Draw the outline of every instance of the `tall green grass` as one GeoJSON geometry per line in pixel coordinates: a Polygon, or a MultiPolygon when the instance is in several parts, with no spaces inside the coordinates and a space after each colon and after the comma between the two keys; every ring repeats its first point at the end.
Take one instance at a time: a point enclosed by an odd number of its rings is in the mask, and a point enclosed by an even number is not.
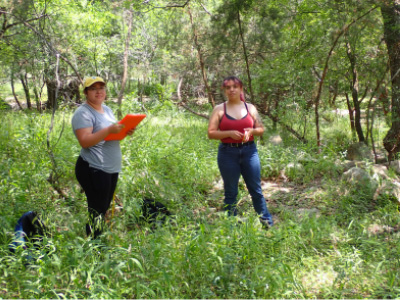
{"type": "MultiPolygon", "coordinates": [[[[50,122],[50,114],[21,113],[15,112],[3,113],[0,128],[1,149],[0,180],[0,298],[390,298],[399,297],[399,232],[373,234],[368,228],[373,224],[396,227],[400,220],[396,205],[389,201],[371,205],[361,191],[344,192],[344,184],[340,180],[340,172],[333,162],[340,156],[333,148],[326,147],[320,155],[310,146],[303,146],[287,139],[282,146],[272,146],[268,142],[258,147],[262,164],[262,177],[277,180],[281,170],[290,162],[297,161],[305,166],[305,174],[295,175],[286,185],[290,192],[277,191],[269,200],[269,206],[276,220],[276,226],[268,231],[262,229],[251,205],[244,186],[240,185],[241,213],[249,218],[246,222],[240,223],[220,212],[224,195],[215,186],[220,178],[216,160],[218,142],[206,139],[207,121],[178,110],[166,102],[147,111],[147,117],[132,136],[121,142],[123,154],[123,169],[117,189],[117,196],[123,204],[123,211],[117,211],[103,237],[97,241],[90,241],[85,237],[86,203],[74,176],[74,165],[80,149],[69,125],[72,111],[58,112],[51,142],[61,178],[59,183],[68,198],[60,198],[47,181],[52,168],[46,146],[47,132],[50,122]],[[27,264],[25,250],[13,255],[7,250],[16,221],[26,210],[38,210],[52,233],[44,242],[48,251],[37,250],[34,260],[27,264]],[[153,229],[137,220],[140,215],[140,200],[144,197],[151,197],[167,205],[174,215],[166,224],[153,229]],[[299,214],[299,208],[316,208],[319,213],[299,214]],[[206,210],[210,205],[217,206],[217,213],[206,210]],[[63,127],[61,139],[55,144],[63,127]],[[313,186],[318,180],[318,187],[313,186]]],[[[142,108],[138,102],[123,106],[123,113],[138,111],[142,108]]]]}

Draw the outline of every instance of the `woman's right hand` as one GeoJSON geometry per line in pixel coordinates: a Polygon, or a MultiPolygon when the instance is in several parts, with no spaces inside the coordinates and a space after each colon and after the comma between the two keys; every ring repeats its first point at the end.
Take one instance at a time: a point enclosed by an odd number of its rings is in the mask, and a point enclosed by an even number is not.
{"type": "Polygon", "coordinates": [[[242,138],[243,140],[244,134],[239,131],[233,130],[231,130],[230,133],[229,137],[236,140],[240,140],[241,142],[242,138]]]}
{"type": "Polygon", "coordinates": [[[117,134],[118,133],[126,126],[122,124],[116,123],[117,124],[113,124],[108,127],[109,131],[109,133],[117,134]]]}

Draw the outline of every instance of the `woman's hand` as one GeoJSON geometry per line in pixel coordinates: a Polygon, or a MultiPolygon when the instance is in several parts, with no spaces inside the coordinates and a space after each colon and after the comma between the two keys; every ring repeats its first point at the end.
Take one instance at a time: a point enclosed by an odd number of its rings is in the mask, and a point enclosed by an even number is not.
{"type": "Polygon", "coordinates": [[[230,130],[232,131],[229,131],[229,137],[235,140],[241,141],[242,139],[243,141],[244,135],[244,134],[239,131],[234,130],[230,130]]]}
{"type": "Polygon", "coordinates": [[[134,133],[135,129],[134,127],[133,129],[132,129],[128,131],[127,130],[127,135],[130,136],[134,133]]]}
{"type": "Polygon", "coordinates": [[[252,128],[245,128],[244,131],[242,142],[246,142],[249,141],[250,137],[253,136],[254,129],[252,128]]]}
{"type": "Polygon", "coordinates": [[[109,133],[117,134],[118,133],[125,127],[125,125],[117,123],[116,124],[110,125],[108,128],[109,133]]]}

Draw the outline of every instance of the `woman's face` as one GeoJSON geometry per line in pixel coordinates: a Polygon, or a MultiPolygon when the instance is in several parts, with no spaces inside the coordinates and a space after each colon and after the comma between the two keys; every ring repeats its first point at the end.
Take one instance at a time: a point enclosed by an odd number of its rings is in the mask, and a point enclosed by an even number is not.
{"type": "Polygon", "coordinates": [[[106,88],[104,83],[98,82],[96,83],[95,83],[86,89],[85,94],[88,101],[92,103],[100,103],[100,104],[105,100],[106,96],[106,88]]]}
{"type": "Polygon", "coordinates": [[[224,87],[224,91],[226,96],[230,99],[240,98],[240,95],[242,91],[243,90],[241,85],[233,80],[228,80],[230,81],[225,82],[224,87]]]}

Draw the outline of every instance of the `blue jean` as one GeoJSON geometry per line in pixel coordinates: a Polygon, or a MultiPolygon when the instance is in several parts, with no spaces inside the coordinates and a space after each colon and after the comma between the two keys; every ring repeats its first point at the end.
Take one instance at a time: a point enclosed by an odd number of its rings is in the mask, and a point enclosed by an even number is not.
{"type": "Polygon", "coordinates": [[[227,210],[229,215],[237,215],[237,204],[238,186],[240,175],[242,175],[252,199],[252,202],[255,210],[261,219],[267,220],[270,225],[273,225],[272,217],[267,207],[265,198],[264,198],[261,187],[260,161],[255,143],[238,147],[232,147],[228,144],[220,143],[218,151],[218,164],[224,184],[225,196],[224,204],[224,209],[227,210]]]}

